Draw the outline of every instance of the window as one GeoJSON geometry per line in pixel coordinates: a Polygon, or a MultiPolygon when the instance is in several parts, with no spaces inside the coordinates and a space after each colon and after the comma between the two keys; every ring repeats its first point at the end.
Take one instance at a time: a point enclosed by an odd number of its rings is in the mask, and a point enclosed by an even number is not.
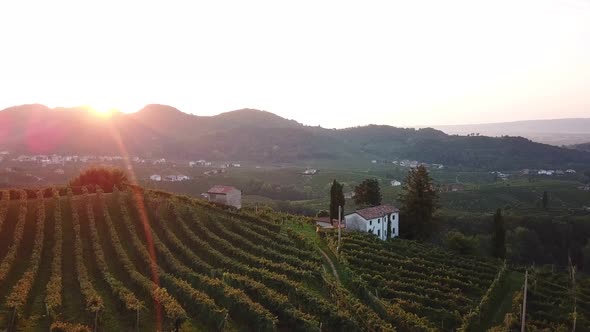
{"type": "Polygon", "coordinates": [[[392,228],[392,236],[394,236],[396,231],[395,228],[392,228]]]}
{"type": "Polygon", "coordinates": [[[381,218],[378,219],[378,224],[380,224],[381,220],[381,218]]]}
{"type": "Polygon", "coordinates": [[[369,220],[369,225],[372,225],[372,220],[369,220]]]}

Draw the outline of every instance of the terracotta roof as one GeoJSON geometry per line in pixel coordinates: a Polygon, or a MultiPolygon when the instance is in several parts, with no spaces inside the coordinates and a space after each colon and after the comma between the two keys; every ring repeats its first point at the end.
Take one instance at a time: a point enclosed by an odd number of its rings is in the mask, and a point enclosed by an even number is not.
{"type": "Polygon", "coordinates": [[[234,190],[238,190],[235,187],[231,186],[216,185],[208,190],[207,193],[218,194],[226,194],[234,190]]]}
{"type": "Polygon", "coordinates": [[[356,211],[357,215],[358,214],[367,220],[382,217],[388,214],[395,213],[393,212],[398,212],[400,211],[396,208],[390,205],[379,205],[381,206],[372,207],[359,210],[356,211]]]}

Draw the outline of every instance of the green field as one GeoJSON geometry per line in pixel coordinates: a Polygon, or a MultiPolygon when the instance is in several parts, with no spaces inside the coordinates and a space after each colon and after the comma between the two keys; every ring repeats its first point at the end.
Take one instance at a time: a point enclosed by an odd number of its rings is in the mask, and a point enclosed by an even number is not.
{"type": "MultiPolygon", "coordinates": [[[[392,187],[390,183],[393,179],[404,182],[409,169],[390,164],[372,164],[367,162],[354,168],[344,165],[329,164],[324,169],[313,163],[308,166],[318,167],[319,172],[312,176],[301,175],[306,166],[271,166],[256,168],[251,165],[240,168],[229,168],[226,173],[208,176],[202,174],[207,168],[176,167],[175,170],[194,178],[188,182],[164,182],[142,181],[142,185],[151,188],[186,194],[197,197],[214,185],[219,184],[232,185],[242,190],[247,204],[273,204],[279,201],[287,201],[295,205],[303,207],[310,213],[327,208],[329,204],[329,193],[331,184],[334,179],[344,185],[343,192],[352,192],[357,185],[367,178],[375,178],[379,181],[384,203],[398,205],[397,200],[404,186],[392,187]],[[282,187],[276,190],[264,192],[252,192],[253,184],[264,185],[268,187],[282,187]],[[286,187],[292,194],[285,194],[286,187]]],[[[572,175],[551,177],[529,176],[522,175],[518,172],[512,172],[509,180],[503,181],[484,171],[466,171],[446,169],[431,169],[430,172],[435,184],[445,185],[458,183],[464,186],[464,190],[456,192],[440,192],[440,205],[445,210],[454,211],[487,213],[499,208],[522,209],[539,208],[544,190],[548,192],[550,199],[550,207],[560,209],[580,209],[590,206],[590,192],[578,190],[585,180],[583,176],[572,175]]],[[[356,207],[352,199],[348,199],[345,208],[345,212],[353,211],[356,207]]],[[[148,177],[149,173],[143,169],[140,178],[148,177]]]]}

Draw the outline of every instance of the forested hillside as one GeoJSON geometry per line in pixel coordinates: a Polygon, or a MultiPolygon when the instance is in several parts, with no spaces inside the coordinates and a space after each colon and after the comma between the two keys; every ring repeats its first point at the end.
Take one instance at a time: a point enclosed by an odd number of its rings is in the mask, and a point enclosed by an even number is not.
{"type": "Polygon", "coordinates": [[[280,117],[269,112],[247,109],[225,113],[215,116],[198,116],[185,113],[167,105],[149,105],[137,112],[129,114],[115,113],[103,119],[85,108],[61,108],[51,109],[42,105],[22,105],[0,111],[0,136],[3,140],[1,148],[15,153],[34,154],[68,153],[81,154],[135,155],[186,160],[192,159],[237,160],[265,163],[287,163],[321,159],[338,163],[363,160],[367,162],[373,159],[391,160],[409,159],[464,168],[515,170],[525,168],[560,168],[590,165],[590,152],[568,149],[536,143],[523,138],[513,137],[455,136],[430,128],[421,130],[374,125],[337,130],[306,126],[280,117]]]}

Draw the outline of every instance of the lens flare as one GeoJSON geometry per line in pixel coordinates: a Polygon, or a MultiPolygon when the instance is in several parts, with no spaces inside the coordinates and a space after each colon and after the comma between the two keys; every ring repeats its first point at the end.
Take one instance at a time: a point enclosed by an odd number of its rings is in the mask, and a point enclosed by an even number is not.
{"type": "MultiPolygon", "coordinates": [[[[146,240],[146,244],[150,257],[150,267],[152,280],[158,287],[160,284],[156,252],[149,225],[149,219],[143,203],[143,198],[140,192],[132,188],[133,201],[138,205],[136,206],[140,220],[142,224],[146,240]]],[[[138,184],[136,175],[131,162],[131,157],[128,152],[120,134],[116,127],[111,123],[109,123],[108,128],[116,142],[120,152],[123,158],[129,174],[129,180],[134,185],[138,184]]],[[[154,300],[154,305],[156,313],[156,323],[158,332],[162,330],[162,309],[161,304],[154,300]]]]}

